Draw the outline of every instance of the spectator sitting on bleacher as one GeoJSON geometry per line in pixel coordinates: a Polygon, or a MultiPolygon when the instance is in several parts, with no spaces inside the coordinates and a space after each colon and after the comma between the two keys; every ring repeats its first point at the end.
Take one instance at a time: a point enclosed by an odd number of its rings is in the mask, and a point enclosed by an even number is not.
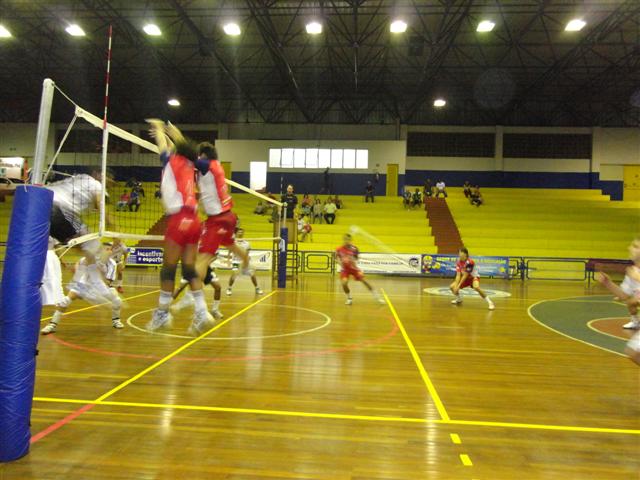
{"type": "Polygon", "coordinates": [[[312,228],[306,215],[298,220],[298,232],[300,240],[304,242],[308,236],[312,242],[312,228]]]}
{"type": "Polygon", "coordinates": [[[124,211],[125,209],[128,205],[130,198],[130,197],[128,193],[125,189],[123,193],[120,197],[118,203],[117,201],[116,210],[119,211],[124,211]]]}
{"type": "Polygon", "coordinates": [[[473,189],[470,194],[470,203],[478,207],[482,204],[483,204],[483,199],[478,185],[476,185],[473,189]]]}
{"type": "Polygon", "coordinates": [[[421,206],[422,202],[422,196],[420,192],[419,188],[416,188],[413,194],[412,193],[411,206],[412,208],[421,206]]]}
{"type": "Polygon", "coordinates": [[[464,182],[463,187],[463,191],[465,198],[470,198],[472,193],[472,187],[469,181],[468,180],[464,182]]]}
{"type": "Polygon", "coordinates": [[[448,196],[446,189],[446,186],[444,181],[440,180],[440,181],[436,183],[436,192],[435,197],[438,198],[442,194],[446,199],[448,196]]]}
{"type": "Polygon", "coordinates": [[[316,224],[316,219],[320,224],[322,223],[323,213],[323,206],[320,199],[316,197],[315,202],[312,208],[312,222],[316,224]]]}
{"type": "Polygon", "coordinates": [[[324,217],[327,224],[334,224],[336,216],[335,214],[337,209],[336,205],[335,204],[331,198],[329,198],[326,203],[324,207],[324,217]]]}
{"type": "Polygon", "coordinates": [[[259,215],[263,215],[266,211],[266,209],[262,201],[260,199],[253,213],[259,215]]]}
{"type": "Polygon", "coordinates": [[[154,197],[157,199],[161,199],[162,195],[161,192],[160,185],[157,185],[156,188],[156,192],[155,190],[154,197]]]}
{"type": "Polygon", "coordinates": [[[403,196],[403,205],[406,210],[410,209],[411,207],[412,194],[409,190],[405,190],[403,196]]]}
{"type": "Polygon", "coordinates": [[[312,204],[312,202],[308,194],[305,193],[303,197],[302,201],[300,205],[301,207],[301,213],[303,216],[307,216],[311,214],[312,204]]]}
{"type": "Polygon", "coordinates": [[[433,194],[433,187],[431,179],[427,179],[424,184],[423,193],[425,197],[431,197],[433,194]]]}
{"type": "Polygon", "coordinates": [[[343,204],[342,200],[339,199],[338,195],[335,195],[334,199],[333,199],[337,209],[341,209],[344,208],[344,204],[343,204]]]}
{"type": "Polygon", "coordinates": [[[141,205],[140,194],[138,189],[134,188],[131,192],[128,204],[129,211],[135,211],[135,212],[139,211],[140,205],[141,205]]]}

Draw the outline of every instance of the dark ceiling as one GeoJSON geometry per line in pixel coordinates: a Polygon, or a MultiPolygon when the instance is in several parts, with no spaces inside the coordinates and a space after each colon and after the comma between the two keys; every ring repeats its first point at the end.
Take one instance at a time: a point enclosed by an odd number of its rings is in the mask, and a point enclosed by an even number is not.
{"type": "MultiPolygon", "coordinates": [[[[114,28],[110,107],[111,122],[139,122],[151,115],[192,123],[242,122],[387,123],[462,125],[640,126],[640,0],[614,1],[527,0],[337,1],[74,0],[44,1],[0,0],[0,22],[12,31],[13,38],[0,39],[0,121],[36,121],[42,80],[48,76],[82,106],[100,115],[103,99],[108,25],[114,28]],[[394,35],[389,32],[390,20],[401,16],[410,26],[405,34],[394,35]],[[304,25],[314,17],[325,25],[322,35],[309,36],[304,25]],[[578,16],[588,23],[581,32],[564,32],[567,21],[578,16]],[[221,26],[233,19],[243,28],[240,37],[226,36],[221,26]],[[88,36],[73,38],[63,30],[70,21],[80,24],[88,36]],[[162,37],[147,37],[141,27],[150,20],[162,29],[162,37]],[[497,25],[491,33],[476,33],[477,23],[484,19],[492,19],[497,25]],[[438,110],[432,106],[435,97],[446,98],[447,106],[438,110]],[[175,95],[183,105],[173,110],[165,102],[175,95]]],[[[54,120],[69,121],[70,113],[62,101],[56,101],[54,120]]]]}

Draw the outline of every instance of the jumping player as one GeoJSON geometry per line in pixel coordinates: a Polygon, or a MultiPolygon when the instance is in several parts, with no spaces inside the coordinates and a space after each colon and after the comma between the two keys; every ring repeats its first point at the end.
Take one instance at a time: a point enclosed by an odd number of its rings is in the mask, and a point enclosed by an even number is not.
{"type": "Polygon", "coordinates": [[[384,304],[385,300],[379,294],[365,278],[364,274],[358,267],[357,262],[359,255],[359,250],[352,242],[352,236],[349,234],[344,234],[344,244],[336,249],[336,255],[341,264],[341,270],[340,277],[343,290],[347,296],[346,305],[352,305],[353,302],[349,286],[349,277],[353,276],[356,281],[360,281],[372,294],[379,303],[384,304]]]}
{"type": "MultiPolygon", "coordinates": [[[[626,303],[630,316],[630,321],[622,327],[626,329],[640,330],[640,320],[638,315],[638,311],[640,306],[640,237],[636,237],[629,246],[629,252],[633,265],[627,268],[625,278],[620,286],[616,285],[605,273],[598,272],[595,279],[608,289],[613,294],[626,303]]],[[[640,331],[632,336],[627,345],[625,352],[636,364],[640,365],[640,331]]]]}
{"type": "Polygon", "coordinates": [[[464,247],[459,250],[459,259],[456,265],[456,278],[450,286],[450,290],[457,297],[450,302],[453,304],[461,304],[463,301],[459,291],[470,286],[487,302],[489,310],[494,310],[495,306],[491,300],[480,287],[479,273],[475,262],[469,257],[468,250],[464,247]]]}
{"type": "MultiPolygon", "coordinates": [[[[114,328],[121,330],[124,326],[120,319],[122,301],[113,287],[109,288],[106,283],[106,279],[100,267],[101,262],[92,263],[86,257],[82,257],[75,265],[73,278],[69,286],[69,293],[56,306],[56,310],[49,324],[40,331],[44,336],[55,332],[63,314],[74,300],[81,299],[93,304],[110,303],[112,307],[112,324],[114,328]]],[[[111,247],[106,247],[103,256],[107,265],[113,262],[109,257],[111,247]]],[[[115,263],[111,264],[111,273],[115,274],[115,263]]]]}
{"type": "Polygon", "coordinates": [[[224,171],[218,159],[217,151],[211,143],[205,142],[198,145],[198,158],[197,162],[198,178],[198,184],[200,195],[200,202],[208,217],[203,226],[198,250],[197,269],[200,278],[204,278],[208,267],[215,258],[221,245],[227,248],[242,262],[242,273],[251,274],[249,267],[249,258],[247,252],[236,244],[234,235],[237,224],[237,217],[232,211],[233,202],[226,183],[224,171]]]}
{"type": "Polygon", "coordinates": [[[208,312],[201,281],[196,271],[195,264],[200,231],[200,223],[197,213],[197,203],[195,187],[195,163],[197,159],[197,152],[195,144],[184,137],[176,127],[170,124],[166,125],[160,120],[147,120],[151,125],[150,133],[155,139],[161,154],[161,158],[164,164],[161,185],[161,197],[168,217],[167,228],[165,233],[163,263],[160,276],[161,290],[157,309],[153,313],[152,320],[146,325],[147,329],[153,331],[171,326],[172,320],[169,310],[173,297],[177,265],[181,260],[183,277],[189,282],[195,303],[195,311],[192,323],[188,330],[190,334],[197,335],[209,329],[213,323],[213,319],[208,312]],[[173,141],[176,150],[171,153],[168,138],[173,141]]]}
{"type": "MultiPolygon", "coordinates": [[[[222,319],[223,315],[220,310],[221,291],[222,289],[218,276],[217,276],[212,262],[208,267],[206,274],[203,280],[203,285],[211,285],[214,291],[214,301],[210,312],[216,320],[222,319]]],[[[191,292],[187,291],[179,302],[175,303],[171,308],[171,312],[177,312],[186,308],[192,307],[195,303],[191,292]]],[[[181,292],[185,289],[188,284],[188,282],[183,278],[179,289],[174,294],[174,298],[178,298],[181,292]]]]}
{"type": "MultiPolygon", "coordinates": [[[[238,276],[238,272],[242,259],[235,254],[229,251],[229,257],[231,257],[232,263],[232,274],[229,279],[229,283],[225,293],[229,296],[232,295],[232,288],[238,276]]],[[[235,231],[235,244],[242,249],[248,254],[251,247],[249,242],[243,238],[244,236],[244,229],[237,227],[235,231]]],[[[250,273],[252,282],[254,286],[256,295],[261,295],[265,292],[258,286],[258,284],[255,272],[251,271],[250,273]]]]}

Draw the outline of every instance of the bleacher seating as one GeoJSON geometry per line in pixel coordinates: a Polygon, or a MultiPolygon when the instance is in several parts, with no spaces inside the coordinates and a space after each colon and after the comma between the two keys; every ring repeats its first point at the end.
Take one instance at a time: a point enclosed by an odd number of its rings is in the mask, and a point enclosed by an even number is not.
{"type": "Polygon", "coordinates": [[[456,222],[464,243],[473,255],[528,256],[573,258],[626,258],[629,241],[640,232],[640,204],[636,202],[611,202],[609,197],[596,190],[530,189],[481,189],[486,204],[479,207],[471,206],[459,188],[450,188],[447,202],[456,222]]]}

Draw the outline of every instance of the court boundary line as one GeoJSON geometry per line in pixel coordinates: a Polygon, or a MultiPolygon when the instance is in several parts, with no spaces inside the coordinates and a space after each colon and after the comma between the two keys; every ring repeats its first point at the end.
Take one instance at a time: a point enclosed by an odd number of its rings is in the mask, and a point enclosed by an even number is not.
{"type": "Polygon", "coordinates": [[[486,427],[534,430],[544,430],[566,432],[635,435],[640,435],[640,430],[618,428],[596,427],[508,422],[474,420],[432,419],[412,417],[401,417],[366,415],[294,411],[246,408],[168,404],[136,402],[127,402],[107,400],[101,401],[93,401],[82,399],[70,399],[50,397],[33,397],[34,402],[70,404],[93,404],[97,406],[129,407],[134,408],[159,409],[169,409],[191,411],[207,411],[221,413],[247,414],[329,419],[397,423],[431,424],[486,427]]]}
{"type": "MultiPolygon", "coordinates": [[[[543,303],[553,301],[562,301],[566,299],[575,298],[581,298],[579,297],[560,297],[562,298],[541,300],[532,304],[527,308],[527,312],[528,316],[541,326],[553,332],[576,342],[578,342],[588,346],[592,348],[596,348],[606,352],[611,353],[624,358],[629,358],[625,354],[618,352],[596,345],[589,343],[583,340],[572,337],[543,323],[534,316],[531,310],[536,306],[543,303]]],[[[611,303],[616,303],[612,301],[611,303]]]]}
{"type": "MultiPolygon", "coordinates": [[[[266,295],[248,305],[232,315],[225,320],[215,325],[210,329],[197,337],[179,347],[164,357],[154,363],[137,374],[131,377],[110,390],[93,401],[81,402],[86,404],[76,411],[44,429],[33,436],[30,443],[34,443],[72,421],[101,402],[103,402],[108,398],[155,369],[167,362],[172,358],[220,328],[258,304],[277,293],[277,289],[266,295]]],[[[148,294],[153,292],[146,292],[148,294]]]]}
{"type": "Polygon", "coordinates": [[[381,290],[381,291],[388,306],[404,339],[407,346],[431,397],[442,420],[451,420],[441,399],[422,362],[416,350],[414,345],[404,327],[395,308],[384,289],[381,290]]]}

